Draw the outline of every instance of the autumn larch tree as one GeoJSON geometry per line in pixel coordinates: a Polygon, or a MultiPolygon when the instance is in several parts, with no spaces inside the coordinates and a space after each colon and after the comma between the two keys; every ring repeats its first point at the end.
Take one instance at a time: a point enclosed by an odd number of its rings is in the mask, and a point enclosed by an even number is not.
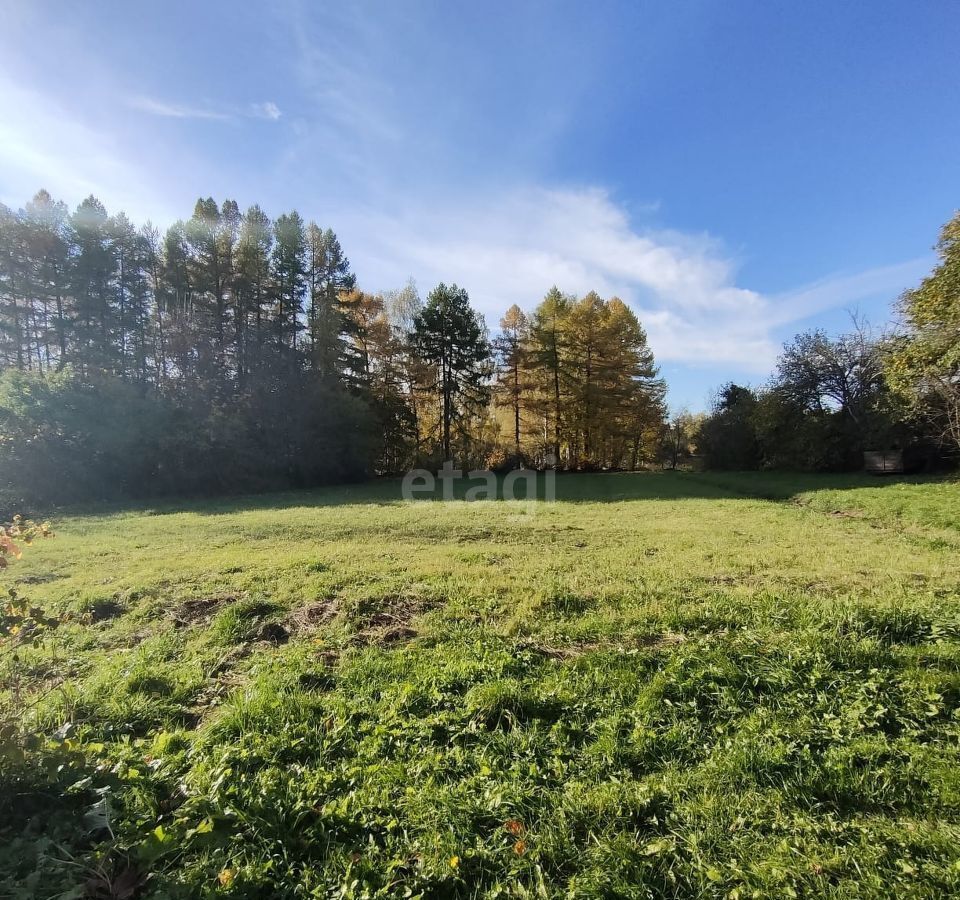
{"type": "Polygon", "coordinates": [[[548,292],[534,313],[531,325],[531,362],[535,376],[539,378],[540,395],[543,399],[544,420],[552,423],[552,443],[553,465],[559,466],[563,441],[563,401],[565,374],[568,363],[568,345],[566,324],[572,302],[555,285],[548,292]]]}
{"type": "Polygon", "coordinates": [[[514,454],[518,460],[522,457],[521,440],[521,428],[522,410],[527,392],[529,344],[529,325],[526,314],[514,303],[500,320],[500,334],[493,343],[499,374],[495,390],[498,397],[506,403],[512,414],[514,454]]]}

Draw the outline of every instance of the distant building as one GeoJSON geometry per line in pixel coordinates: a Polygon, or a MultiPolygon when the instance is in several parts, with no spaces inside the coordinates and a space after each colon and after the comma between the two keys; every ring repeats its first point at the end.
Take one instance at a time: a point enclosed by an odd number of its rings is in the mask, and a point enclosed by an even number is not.
{"type": "Polygon", "coordinates": [[[903,451],[864,451],[864,470],[869,473],[876,474],[895,474],[904,472],[904,466],[903,451]]]}

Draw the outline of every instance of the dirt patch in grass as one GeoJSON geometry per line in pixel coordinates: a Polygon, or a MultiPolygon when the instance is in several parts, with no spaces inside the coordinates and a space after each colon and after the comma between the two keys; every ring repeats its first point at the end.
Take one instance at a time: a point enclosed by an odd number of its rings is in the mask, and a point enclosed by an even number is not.
{"type": "Polygon", "coordinates": [[[339,663],[341,654],[339,650],[332,648],[327,648],[320,651],[317,656],[322,663],[329,668],[335,668],[339,663]]]}
{"type": "Polygon", "coordinates": [[[684,643],[687,639],[685,635],[672,632],[665,632],[661,634],[642,637],[619,643],[607,641],[580,641],[558,646],[553,646],[534,642],[524,645],[525,648],[549,658],[562,660],[575,659],[592,652],[613,652],[628,653],[640,650],[663,650],[684,643]]]}
{"type": "Polygon", "coordinates": [[[399,595],[392,595],[381,599],[362,604],[350,617],[359,628],[349,642],[355,646],[366,646],[395,647],[409,642],[419,636],[419,631],[412,623],[417,616],[435,607],[438,603],[422,597],[399,595]]]}
{"type": "Polygon", "coordinates": [[[282,624],[275,622],[265,622],[256,631],[254,638],[257,641],[275,645],[284,644],[289,641],[290,634],[287,628],[282,624]]]}
{"type": "Polygon", "coordinates": [[[405,608],[397,606],[393,606],[388,609],[383,610],[373,614],[367,619],[366,624],[368,628],[381,628],[402,627],[408,624],[419,611],[415,608],[405,608]]]}
{"type": "Polygon", "coordinates": [[[706,582],[713,585],[734,585],[742,582],[744,579],[740,576],[728,574],[709,576],[706,580],[706,582]]]}
{"type": "Polygon", "coordinates": [[[853,509],[837,509],[830,511],[829,515],[834,518],[846,518],[861,519],[865,517],[865,513],[859,510],[853,509]]]}
{"type": "Polygon", "coordinates": [[[222,703],[234,690],[242,686],[247,680],[247,673],[235,671],[233,665],[248,654],[244,653],[228,660],[222,660],[215,669],[215,673],[194,697],[191,705],[183,710],[182,720],[187,727],[194,728],[199,727],[222,703]]]}
{"type": "Polygon", "coordinates": [[[238,595],[232,594],[221,594],[187,599],[180,603],[170,611],[169,615],[176,627],[180,628],[195,624],[208,622],[223,604],[238,601],[238,595]]]}
{"type": "Polygon", "coordinates": [[[662,649],[678,645],[684,643],[687,639],[685,634],[673,632],[665,632],[660,634],[651,636],[641,641],[641,646],[656,649],[662,649]]]}
{"type": "Polygon", "coordinates": [[[479,529],[469,533],[456,535],[454,539],[459,543],[472,543],[485,540],[489,540],[494,537],[495,533],[492,529],[479,529]]]}
{"type": "Polygon", "coordinates": [[[152,636],[154,632],[148,628],[141,628],[130,632],[114,629],[104,629],[98,639],[98,646],[106,650],[114,650],[121,649],[128,650],[136,647],[152,636]]]}
{"type": "Polygon", "coordinates": [[[336,685],[336,679],[332,672],[326,671],[314,671],[301,673],[298,679],[299,686],[305,690],[314,691],[327,691],[333,689],[336,685]]]}
{"type": "Polygon", "coordinates": [[[362,630],[351,638],[350,643],[355,646],[366,646],[395,647],[410,642],[420,634],[417,630],[407,625],[401,624],[373,627],[362,630]]]}
{"type": "Polygon", "coordinates": [[[100,599],[91,604],[86,613],[91,624],[95,624],[117,618],[126,612],[126,608],[120,603],[115,600],[109,599],[100,599]]]}
{"type": "Polygon", "coordinates": [[[308,633],[334,620],[340,614],[340,604],[336,598],[331,597],[312,602],[293,610],[287,618],[286,623],[290,631],[295,634],[308,633]]]}
{"type": "Polygon", "coordinates": [[[351,621],[362,628],[383,628],[408,625],[417,616],[437,607],[439,603],[434,599],[414,594],[394,594],[363,601],[349,615],[351,621]]]}
{"type": "Polygon", "coordinates": [[[241,645],[232,648],[222,655],[215,665],[213,665],[207,673],[207,679],[217,678],[232,670],[237,662],[249,656],[249,647],[245,645],[241,645]]]}
{"type": "Polygon", "coordinates": [[[56,573],[37,573],[23,576],[19,580],[19,585],[34,585],[50,583],[68,577],[64,575],[56,573]]]}
{"type": "Polygon", "coordinates": [[[234,645],[221,655],[218,661],[208,670],[206,675],[207,679],[221,679],[225,676],[233,676],[236,666],[242,661],[247,659],[257,652],[271,648],[287,641],[283,639],[272,639],[258,636],[254,639],[234,645]]]}

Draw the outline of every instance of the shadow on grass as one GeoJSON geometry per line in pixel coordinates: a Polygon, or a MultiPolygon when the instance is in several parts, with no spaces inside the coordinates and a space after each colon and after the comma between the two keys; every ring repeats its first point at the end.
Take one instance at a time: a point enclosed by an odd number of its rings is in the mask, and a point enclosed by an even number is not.
{"type": "MultiPolygon", "coordinates": [[[[954,479],[934,476],[875,476],[863,474],[832,474],[745,472],[700,473],[668,472],[559,473],[552,475],[537,472],[534,499],[544,499],[550,493],[549,480],[555,481],[555,500],[564,503],[614,503],[636,501],[664,501],[738,499],[790,501],[810,492],[864,489],[882,490],[895,485],[950,482],[954,479]]],[[[393,506],[404,503],[401,478],[377,478],[363,483],[265,493],[137,500],[70,506],[57,510],[57,515],[112,515],[126,512],[151,515],[201,513],[206,516],[229,515],[247,511],[350,506],[393,506]]],[[[469,489],[481,485],[481,481],[463,478],[454,481],[451,499],[464,500],[469,489]]],[[[418,491],[413,502],[441,502],[446,498],[439,478],[433,492],[418,491]]],[[[526,500],[528,486],[521,477],[509,499],[526,500]]],[[[497,478],[497,500],[503,500],[504,476],[497,478]]]]}

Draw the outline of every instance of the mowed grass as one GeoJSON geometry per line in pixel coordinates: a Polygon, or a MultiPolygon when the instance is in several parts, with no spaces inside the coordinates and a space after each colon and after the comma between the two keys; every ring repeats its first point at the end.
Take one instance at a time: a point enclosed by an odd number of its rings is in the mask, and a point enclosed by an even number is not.
{"type": "Polygon", "coordinates": [[[33,739],[0,761],[0,890],[22,897],[84,896],[193,897],[938,897],[960,893],[960,482],[772,475],[612,474],[558,477],[556,503],[401,501],[399,482],[56,518],[56,538],[35,544],[7,574],[33,602],[68,618],[35,646],[2,655],[3,702],[33,739]]]}

